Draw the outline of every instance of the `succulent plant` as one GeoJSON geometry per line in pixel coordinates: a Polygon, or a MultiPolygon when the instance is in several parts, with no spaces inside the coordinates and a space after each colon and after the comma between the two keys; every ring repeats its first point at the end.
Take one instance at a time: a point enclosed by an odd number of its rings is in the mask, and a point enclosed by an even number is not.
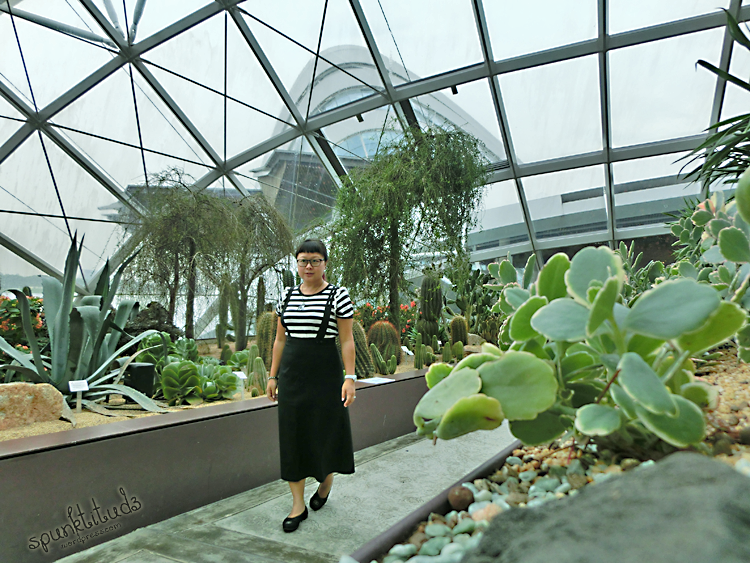
{"type": "Polygon", "coordinates": [[[273,346],[276,336],[278,316],[274,311],[269,312],[265,312],[257,319],[256,340],[259,350],[260,357],[263,359],[266,369],[270,369],[272,360],[273,346]]]}
{"type": "Polygon", "coordinates": [[[194,339],[186,338],[180,338],[174,345],[174,352],[182,358],[193,361],[198,361],[198,357],[199,357],[197,344],[194,339]]]}
{"type": "MultiPolygon", "coordinates": [[[[355,373],[358,379],[371,378],[375,370],[367,341],[367,337],[363,327],[358,321],[354,321],[352,327],[352,331],[355,347],[355,373]]],[[[341,346],[338,334],[335,340],[340,357],[341,355],[341,346]]]]}
{"type": "Polygon", "coordinates": [[[197,365],[191,361],[187,360],[183,360],[170,363],[163,368],[160,378],[163,393],[170,406],[179,405],[184,401],[191,402],[201,402],[200,393],[201,378],[199,374],[199,369],[197,365]]]}
{"type": "Polygon", "coordinates": [[[466,318],[460,315],[456,315],[451,320],[450,324],[451,344],[454,345],[458,342],[462,342],[464,345],[468,345],[468,326],[466,318]]]}
{"type": "Polygon", "coordinates": [[[397,365],[396,356],[392,355],[388,361],[384,360],[380,352],[374,344],[371,344],[370,347],[375,367],[376,373],[384,375],[389,375],[395,373],[397,365]]]}
{"type": "Polygon", "coordinates": [[[442,289],[440,285],[440,280],[434,275],[427,274],[422,280],[420,294],[420,306],[423,320],[436,322],[440,320],[443,306],[443,300],[442,289]]]}
{"type": "Polygon", "coordinates": [[[377,321],[372,325],[367,333],[367,343],[372,346],[374,344],[379,351],[382,357],[389,358],[394,354],[398,365],[401,361],[401,349],[400,338],[398,332],[393,324],[388,321],[377,321]]]}

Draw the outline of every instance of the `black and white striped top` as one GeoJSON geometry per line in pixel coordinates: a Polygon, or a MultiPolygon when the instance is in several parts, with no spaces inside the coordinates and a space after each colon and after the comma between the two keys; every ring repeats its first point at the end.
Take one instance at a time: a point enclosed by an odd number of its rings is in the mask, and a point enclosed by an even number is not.
{"type": "MultiPolygon", "coordinates": [[[[284,320],[287,330],[287,335],[293,338],[304,338],[315,339],[324,316],[325,306],[331,293],[333,285],[329,283],[324,289],[313,295],[305,295],[300,292],[299,287],[291,288],[293,292],[291,296],[284,315],[284,320]]],[[[333,302],[329,322],[326,332],[325,338],[335,338],[338,334],[337,318],[353,318],[354,311],[352,302],[347,289],[343,287],[338,287],[333,302]]],[[[281,310],[290,288],[287,288],[283,291],[276,308],[277,315],[281,315],[281,310]]]]}

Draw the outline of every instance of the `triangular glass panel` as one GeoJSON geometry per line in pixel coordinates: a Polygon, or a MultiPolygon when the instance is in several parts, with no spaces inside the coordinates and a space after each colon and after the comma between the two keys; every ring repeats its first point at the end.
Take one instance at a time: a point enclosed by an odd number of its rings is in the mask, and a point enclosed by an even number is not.
{"type": "Polygon", "coordinates": [[[537,239],[557,238],[585,233],[606,231],[608,226],[604,189],[605,182],[604,167],[600,165],[522,178],[522,183],[534,229],[537,239]]]}
{"type": "Polygon", "coordinates": [[[498,121],[488,81],[484,79],[474,82],[458,85],[454,95],[450,88],[418,97],[411,102],[421,124],[437,124],[453,126],[471,134],[483,143],[485,155],[489,162],[495,164],[507,161],[498,121]]]}
{"type": "Polygon", "coordinates": [[[248,194],[261,193],[265,196],[268,201],[274,203],[278,194],[280,185],[275,181],[275,177],[268,175],[269,170],[265,167],[265,163],[270,160],[273,150],[252,160],[240,166],[234,170],[235,176],[242,185],[248,194]]]}
{"type": "Polygon", "coordinates": [[[366,166],[384,145],[403,135],[403,131],[399,124],[392,106],[388,105],[361,115],[362,121],[354,117],[323,128],[323,133],[337,156],[347,170],[360,167],[366,166]]]}
{"type": "Polygon", "coordinates": [[[579,0],[563,2],[559,0],[539,0],[535,2],[518,2],[514,0],[494,0],[483,4],[494,57],[497,60],[507,59],[596,38],[598,34],[596,0],[579,0]],[[533,32],[529,31],[533,21],[533,32]]]}
{"type": "Polygon", "coordinates": [[[105,45],[112,50],[117,48],[100,27],[96,21],[80,3],[67,1],[63,2],[58,2],[46,0],[23,0],[15,9],[61,23],[66,29],[61,31],[79,39],[103,46],[105,45]]]}
{"type": "MultiPolygon", "coordinates": [[[[61,33],[16,17],[14,19],[36,104],[40,110],[111,59],[112,55],[110,51],[61,33]]],[[[0,47],[3,53],[10,53],[10,56],[0,58],[0,71],[23,95],[29,105],[33,107],[28,87],[26,75],[18,53],[15,34],[8,16],[4,15],[0,20],[0,47]]]]}
{"type": "Polygon", "coordinates": [[[41,276],[46,276],[46,274],[22,258],[4,247],[0,247],[0,276],[2,276],[3,290],[8,289],[20,289],[26,286],[30,287],[34,295],[38,296],[42,296],[42,289],[41,276]]]}
{"type": "Polygon", "coordinates": [[[17,118],[13,119],[5,116],[2,113],[2,108],[0,108],[0,147],[20,128],[25,124],[25,120],[17,118]]]}
{"type": "Polygon", "coordinates": [[[361,4],[385,64],[397,75],[390,78],[395,85],[403,80],[412,81],[483,62],[483,57],[471,2],[467,0],[412,0],[405,2],[398,0],[362,0],[361,4]],[[420,25],[415,32],[415,22],[424,22],[429,14],[429,24],[420,25]]]}
{"type": "MultiPolygon", "coordinates": [[[[734,84],[727,81],[721,113],[721,120],[748,113],[748,101],[750,101],[750,92],[734,84]]],[[[735,44],[732,53],[729,69],[730,74],[734,75],[742,80],[747,81],[750,76],[750,51],[735,44]]]]}
{"type": "Polygon", "coordinates": [[[534,162],[602,150],[602,135],[599,88],[599,70],[597,56],[593,55],[501,75],[500,83],[511,135],[518,162],[534,162]]]}
{"type": "Polygon", "coordinates": [[[499,249],[497,255],[503,255],[503,248],[527,242],[529,238],[517,192],[515,181],[507,180],[486,186],[481,205],[477,213],[477,225],[473,232],[468,234],[467,245],[471,252],[488,251],[492,249],[499,249]]]}
{"type": "MultiPolygon", "coordinates": [[[[186,17],[205,6],[211,4],[211,0],[181,0],[177,2],[147,2],[140,18],[137,23],[135,37],[132,33],[135,14],[134,9],[129,7],[128,15],[131,33],[131,42],[137,43],[186,17]]],[[[127,4],[135,4],[135,0],[129,0],[127,4]]]]}
{"type": "Polygon", "coordinates": [[[717,28],[639,45],[608,51],[609,67],[612,146],[616,147],[640,144],[700,134],[708,127],[717,76],[695,64],[699,58],[718,66],[722,44],[724,28],[717,28]]]}

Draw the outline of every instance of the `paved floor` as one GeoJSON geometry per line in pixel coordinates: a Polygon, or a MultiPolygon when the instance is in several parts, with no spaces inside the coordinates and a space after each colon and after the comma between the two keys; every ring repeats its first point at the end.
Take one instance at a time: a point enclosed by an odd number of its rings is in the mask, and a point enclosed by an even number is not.
{"type": "MultiPolygon", "coordinates": [[[[388,528],[511,443],[513,439],[505,424],[492,432],[478,432],[433,446],[431,441],[410,434],[355,453],[356,474],[336,476],[329,501],[323,509],[310,515],[295,533],[285,534],[280,523],[291,509],[291,495],[285,482],[277,481],[178,516],[59,560],[63,563],[230,563],[248,562],[269,563],[336,563],[343,554],[349,554],[388,528]]],[[[310,478],[305,494],[307,500],[316,491],[316,483],[310,478]]]]}

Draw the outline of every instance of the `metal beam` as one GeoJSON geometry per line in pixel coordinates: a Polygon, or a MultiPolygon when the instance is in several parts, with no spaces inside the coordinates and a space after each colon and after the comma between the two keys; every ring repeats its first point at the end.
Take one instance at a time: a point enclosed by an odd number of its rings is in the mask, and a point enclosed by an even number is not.
{"type": "MultiPolygon", "coordinates": [[[[12,8],[12,16],[23,19],[54,31],[58,32],[91,42],[100,43],[109,47],[116,48],[116,45],[110,40],[89,31],[65,24],[61,22],[15,8],[12,8]]],[[[6,4],[0,6],[0,12],[11,13],[6,4]]]]}
{"type": "Polygon", "coordinates": [[[374,37],[359,0],[350,0],[350,4],[361,31],[378,73],[386,91],[386,95],[390,104],[393,104],[395,97],[395,93],[389,72],[384,62],[381,54],[374,37]]]}
{"type": "Polygon", "coordinates": [[[608,58],[607,50],[608,40],[608,0],[598,0],[597,16],[598,20],[598,37],[603,46],[603,50],[599,52],[598,59],[600,104],[603,152],[606,160],[605,167],[605,179],[604,190],[605,210],[607,214],[607,226],[608,238],[614,248],[615,214],[615,201],[612,188],[613,182],[612,168],[610,158],[611,134],[611,125],[608,58]]]}
{"type": "MultiPolygon", "coordinates": [[[[19,146],[31,135],[32,135],[35,129],[28,123],[23,123],[20,127],[4,144],[0,146],[0,166],[10,155],[15,149],[19,146]]],[[[1,89],[0,94],[2,94],[1,89]]]]}
{"type": "MultiPolygon", "coordinates": [[[[62,272],[38,256],[5,235],[0,230],[0,246],[4,247],[27,262],[31,264],[41,271],[50,276],[62,281],[64,277],[62,272]]],[[[90,292],[87,288],[76,283],[76,290],[82,294],[88,295],[90,292]]]]}
{"type": "MultiPolygon", "coordinates": [[[[506,157],[508,161],[510,174],[515,178],[515,185],[532,251],[537,255],[537,259],[540,269],[542,264],[542,257],[538,249],[529,208],[524,189],[518,176],[517,165],[517,159],[514,148],[502,97],[498,78],[495,76],[490,78],[490,87],[493,103],[506,152],[506,157]]],[[[480,41],[483,53],[485,70],[489,71],[493,58],[492,47],[482,0],[473,0],[472,5],[480,41]]]]}

